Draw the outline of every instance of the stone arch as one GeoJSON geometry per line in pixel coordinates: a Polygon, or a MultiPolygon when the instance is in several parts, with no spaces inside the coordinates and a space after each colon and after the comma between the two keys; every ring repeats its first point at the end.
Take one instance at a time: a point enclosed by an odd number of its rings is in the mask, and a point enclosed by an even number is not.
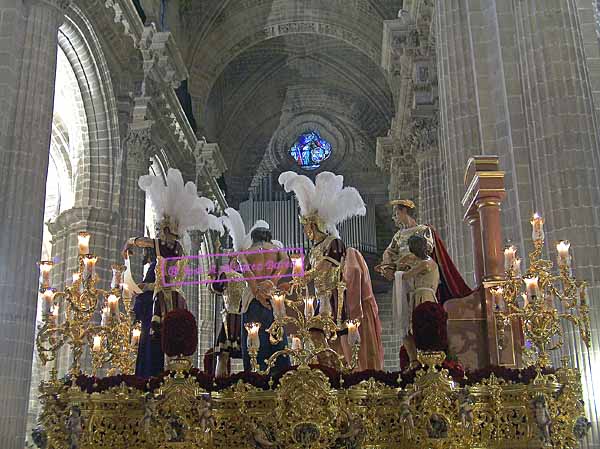
{"type": "Polygon", "coordinates": [[[112,210],[117,204],[119,188],[119,177],[115,175],[119,169],[118,161],[120,157],[120,142],[117,107],[107,62],[97,35],[92,25],[79,8],[71,4],[65,18],[64,24],[59,28],[58,45],[66,55],[74,70],[81,94],[87,132],[82,151],[78,159],[77,169],[78,175],[75,181],[75,207],[83,207],[90,206],[102,209],[112,210]]]}

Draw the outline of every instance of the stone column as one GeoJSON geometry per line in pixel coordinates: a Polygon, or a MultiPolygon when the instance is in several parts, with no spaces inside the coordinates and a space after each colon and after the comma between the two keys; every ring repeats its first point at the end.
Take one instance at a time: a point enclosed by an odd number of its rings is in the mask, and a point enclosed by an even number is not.
{"type": "Polygon", "coordinates": [[[0,126],[0,206],[2,212],[0,220],[0,247],[3,251],[0,266],[0,288],[2,292],[0,312],[0,339],[3,349],[0,360],[0,446],[6,449],[23,449],[32,362],[36,314],[38,274],[36,264],[41,252],[46,177],[48,165],[57,52],[57,31],[62,22],[68,2],[63,0],[33,0],[25,2],[5,2],[0,8],[0,50],[3,55],[0,62],[0,104],[3,116],[0,126]]]}
{"type": "MultiPolygon", "coordinates": [[[[189,311],[193,314],[199,324],[199,313],[200,287],[199,282],[207,277],[204,275],[186,276],[184,282],[194,282],[184,286],[183,289],[189,311]]],[[[191,242],[191,247],[188,255],[194,257],[188,260],[187,266],[191,273],[197,272],[198,268],[202,266],[202,260],[199,259],[203,240],[203,232],[199,231],[190,231],[188,232],[191,242]]],[[[196,368],[199,360],[198,356],[199,352],[198,350],[193,358],[196,368]]]]}
{"type": "MultiPolygon", "coordinates": [[[[123,246],[126,240],[131,237],[145,236],[145,192],[139,187],[138,182],[140,176],[148,174],[150,165],[150,159],[154,146],[151,135],[151,127],[148,123],[141,127],[132,127],[124,141],[125,159],[123,170],[121,205],[120,210],[121,224],[118,239],[119,248],[123,246]]],[[[135,250],[131,262],[131,268],[134,279],[142,281],[142,254],[140,250],[135,250]]]]}

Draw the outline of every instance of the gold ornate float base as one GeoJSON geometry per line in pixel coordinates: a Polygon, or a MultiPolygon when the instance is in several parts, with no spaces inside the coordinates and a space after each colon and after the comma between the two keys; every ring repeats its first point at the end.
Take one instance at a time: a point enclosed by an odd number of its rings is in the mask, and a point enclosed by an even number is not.
{"type": "Polygon", "coordinates": [[[492,375],[471,386],[461,387],[454,383],[446,371],[433,367],[445,357],[440,353],[426,355],[421,359],[428,367],[417,372],[414,381],[403,388],[395,388],[372,379],[349,387],[332,388],[329,378],[320,370],[302,366],[285,374],[274,388],[265,390],[241,381],[225,390],[207,393],[190,373],[182,370],[172,374],[150,393],[122,384],[99,393],[88,394],[77,387],[55,383],[41,385],[43,410],[40,423],[46,430],[49,449],[181,448],[192,449],[300,448],[305,449],[336,448],[466,448],[576,448],[590,426],[584,414],[579,376],[576,370],[564,367],[551,374],[539,374],[527,384],[508,382],[492,375]]]}

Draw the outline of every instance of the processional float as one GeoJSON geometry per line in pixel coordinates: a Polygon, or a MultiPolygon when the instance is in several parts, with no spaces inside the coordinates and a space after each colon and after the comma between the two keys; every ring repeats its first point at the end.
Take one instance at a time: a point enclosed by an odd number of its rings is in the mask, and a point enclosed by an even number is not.
{"type": "Polygon", "coordinates": [[[335,312],[323,306],[315,316],[314,299],[307,287],[310,282],[319,282],[324,290],[343,292],[346,286],[335,273],[301,272],[301,264],[295,260],[290,290],[278,292],[273,298],[274,323],[268,330],[273,342],[283,339],[285,325],[296,327],[287,349],[267,360],[266,370],[258,371],[258,323],[247,323],[248,342],[254,370],[217,380],[190,366],[189,353],[173,348],[166,354],[172,357],[167,372],[157,378],[141,379],[131,375],[138,334],[127,316],[131,303],[120,285],[122,268],[115,266],[111,291],[96,289],[97,279],[85,240],[81,241],[79,278],[62,293],[50,289],[49,262],[41,262],[44,314],[37,344],[42,363],[52,362],[63,345],[72,349],[73,363],[69,376],[59,380],[55,370],[40,386],[41,413],[38,440],[49,449],[160,448],[422,448],[576,448],[591,426],[585,416],[579,372],[564,361],[561,367],[551,367],[550,351],[561,346],[564,321],[576,325],[585,344],[589,342],[589,323],[585,282],[576,279],[571,270],[568,241],[558,244],[558,271],[542,256],[544,247],[543,219],[536,215],[532,220],[534,245],[527,267],[523,267],[514,247],[503,248],[499,207],[504,196],[503,173],[498,170],[498,158],[490,157],[471,159],[466,176],[465,217],[473,231],[476,277],[482,286],[471,297],[447,302],[450,349],[472,369],[465,372],[445,362],[446,354],[421,345],[418,357],[422,367],[401,373],[354,372],[360,341],[357,322],[338,323],[335,312]],[[348,329],[353,354],[349,363],[340,356],[338,370],[317,365],[320,354],[334,352],[329,345],[341,327],[348,329]],[[295,365],[287,372],[270,372],[277,356],[290,355],[295,365]],[[92,373],[81,372],[80,358],[85,348],[92,350],[92,373]],[[325,331],[326,339],[316,347],[308,331],[317,325],[325,331]],[[458,341],[467,334],[476,336],[478,349],[460,347],[458,341]],[[92,315],[95,310],[104,310],[105,317],[98,325],[92,315]],[[94,377],[99,369],[108,369],[107,377],[94,377]]]}

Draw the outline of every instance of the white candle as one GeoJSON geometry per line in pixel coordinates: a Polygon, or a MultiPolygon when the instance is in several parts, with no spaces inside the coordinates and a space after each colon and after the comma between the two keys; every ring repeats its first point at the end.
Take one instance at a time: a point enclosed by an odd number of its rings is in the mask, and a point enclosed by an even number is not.
{"type": "Polygon", "coordinates": [[[72,280],[73,284],[77,283],[80,279],[80,273],[78,272],[74,272],[72,275],[72,280]]]}
{"type": "Polygon", "coordinates": [[[89,278],[93,277],[95,271],[95,267],[97,260],[96,256],[90,255],[85,257],[84,258],[85,272],[87,277],[89,278]]]}
{"type": "Polygon", "coordinates": [[[247,342],[248,348],[258,350],[260,347],[259,331],[261,324],[259,323],[246,323],[245,326],[248,334],[247,338],[247,342]]]}
{"type": "Polygon", "coordinates": [[[271,299],[273,308],[273,311],[275,319],[280,319],[286,317],[285,300],[285,296],[282,294],[274,294],[271,299]]]}
{"type": "Polygon", "coordinates": [[[298,255],[292,255],[291,258],[293,266],[292,267],[292,274],[295,275],[299,275],[302,271],[302,260],[300,256],[298,255]]]}
{"type": "Polygon", "coordinates": [[[527,293],[527,297],[530,301],[531,300],[533,296],[538,296],[538,277],[533,277],[529,278],[523,278],[526,288],[527,293]]]}
{"type": "Polygon", "coordinates": [[[133,329],[132,334],[131,344],[136,347],[139,343],[140,338],[141,334],[141,330],[139,329],[133,329]]]}
{"type": "Polygon", "coordinates": [[[528,305],[529,304],[528,295],[524,293],[522,293],[521,296],[523,300],[523,308],[526,308],[528,305]]]}
{"type": "Polygon", "coordinates": [[[122,273],[124,269],[124,266],[120,265],[112,265],[112,272],[111,289],[116,289],[120,287],[122,283],[122,273]]]}
{"type": "Polygon", "coordinates": [[[321,315],[325,317],[328,317],[332,315],[332,311],[331,304],[329,298],[321,298],[323,297],[319,298],[319,315],[321,315]]]}
{"type": "Polygon", "coordinates": [[[52,325],[57,325],[58,321],[59,313],[59,307],[58,305],[54,305],[49,316],[52,325]]]}
{"type": "Polygon", "coordinates": [[[41,276],[41,281],[42,287],[47,288],[49,288],[51,284],[50,283],[50,274],[53,267],[53,262],[49,261],[40,261],[39,264],[41,276]]]}
{"type": "Polygon", "coordinates": [[[96,335],[94,336],[93,337],[93,345],[92,350],[95,352],[99,352],[101,349],[102,336],[96,335]]]}
{"type": "Polygon", "coordinates": [[[504,255],[505,271],[507,272],[514,268],[513,267],[513,266],[516,254],[516,248],[512,245],[504,249],[504,255]]]}
{"type": "Polygon", "coordinates": [[[314,315],[314,297],[305,297],[305,317],[307,320],[313,317],[314,315]]]}
{"type": "Polygon", "coordinates": [[[544,238],[544,234],[543,227],[544,221],[542,217],[537,213],[535,213],[531,221],[531,224],[533,228],[532,234],[532,238],[534,241],[539,240],[543,240],[544,238]]]}
{"type": "Polygon", "coordinates": [[[53,305],[54,291],[51,289],[47,289],[42,293],[43,305],[43,313],[50,313],[51,310],[53,305]]]}
{"type": "Polygon", "coordinates": [[[521,274],[521,265],[522,259],[517,257],[516,257],[513,262],[513,275],[516,276],[520,276],[521,274]]]}
{"type": "Polygon", "coordinates": [[[296,350],[297,351],[302,350],[302,342],[300,338],[296,336],[292,336],[292,350],[296,350]]]}
{"type": "Polygon", "coordinates": [[[360,343],[360,335],[358,331],[358,327],[360,323],[356,320],[350,320],[347,322],[348,336],[348,342],[350,346],[354,346],[356,344],[360,343]]]}
{"type": "Polygon", "coordinates": [[[79,232],[78,237],[78,244],[79,254],[81,255],[85,255],[89,254],[89,246],[90,234],[86,232],[79,232]]]}
{"type": "Polygon", "coordinates": [[[110,311],[108,307],[104,307],[102,310],[101,326],[106,326],[107,324],[110,313],[110,311]]]}
{"type": "Polygon", "coordinates": [[[570,242],[564,240],[559,242],[556,246],[558,255],[558,263],[559,267],[570,267],[570,256],[569,252],[570,248],[570,242]]]}
{"type": "Polygon", "coordinates": [[[493,297],[494,303],[497,307],[498,308],[500,308],[502,303],[503,295],[503,288],[501,287],[496,287],[490,289],[491,292],[493,297]]]}
{"type": "Polygon", "coordinates": [[[118,301],[119,301],[118,297],[112,294],[108,296],[108,306],[110,311],[110,315],[114,317],[118,317],[118,301]]]}

